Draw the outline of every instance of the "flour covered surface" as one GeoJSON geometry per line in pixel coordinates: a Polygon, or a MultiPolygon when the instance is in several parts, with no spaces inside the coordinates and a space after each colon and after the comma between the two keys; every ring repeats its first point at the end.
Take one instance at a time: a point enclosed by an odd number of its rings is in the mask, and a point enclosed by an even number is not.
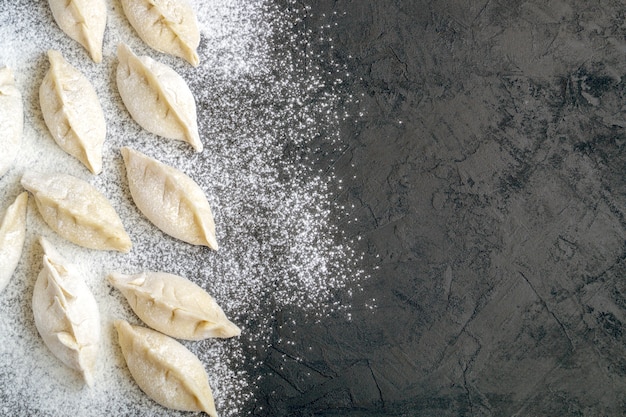
{"type": "Polygon", "coordinates": [[[10,169],[17,155],[22,141],[23,123],[23,111],[22,96],[19,90],[16,86],[13,71],[7,67],[2,67],[0,70],[0,145],[3,149],[0,153],[0,176],[10,169]]]}
{"type": "MultiPolygon", "coordinates": [[[[197,19],[200,36],[197,67],[176,56],[159,53],[145,43],[131,25],[119,2],[107,1],[101,63],[95,63],[78,44],[59,29],[48,3],[17,0],[0,9],[0,65],[12,68],[16,89],[22,92],[24,129],[18,154],[0,180],[0,216],[24,190],[20,180],[29,173],[38,172],[37,188],[60,193],[37,203],[35,193],[27,202],[26,233],[21,260],[0,296],[0,414],[51,416],[188,416],[189,412],[167,409],[147,396],[134,380],[124,360],[113,323],[118,320],[144,326],[123,295],[109,284],[107,277],[111,272],[163,271],[189,280],[210,295],[233,327],[223,324],[235,337],[213,337],[180,341],[205,367],[218,416],[268,415],[260,393],[277,315],[291,308],[322,320],[349,307],[334,295],[362,275],[349,241],[338,236],[329,185],[333,183],[332,170],[321,173],[296,156],[306,153],[312,138],[324,137],[328,146],[340,149],[338,104],[342,99],[334,89],[340,74],[334,64],[310,65],[318,59],[307,45],[314,34],[296,29],[309,12],[297,2],[276,3],[265,0],[189,1],[197,19]],[[40,235],[76,267],[93,295],[100,313],[100,338],[92,388],[88,388],[80,372],[62,364],[52,354],[37,332],[31,306],[36,280],[42,268],[43,250],[38,241],[40,235]],[[102,172],[96,176],[51,140],[37,94],[49,67],[45,52],[55,50],[90,81],[104,114],[107,135],[102,147],[102,172]],[[159,229],[135,204],[122,153],[124,146],[185,174],[198,186],[211,209],[219,252],[204,244],[190,244],[159,229]],[[145,56],[171,68],[185,82],[195,104],[198,143],[165,139],[139,125],[125,106],[116,82],[119,44],[126,44],[139,57],[145,56]],[[75,244],[50,227],[38,209],[62,202],[71,189],[53,180],[57,174],[68,175],[97,190],[116,214],[126,235],[118,234],[121,250],[96,250],[75,244]]],[[[67,231],[83,221],[69,208],[56,211],[56,229],[67,231]]],[[[88,204],[82,216],[91,225],[99,222],[88,204]]],[[[179,205],[167,204],[174,213],[179,205]]],[[[208,222],[205,215],[195,221],[208,222]]]]}

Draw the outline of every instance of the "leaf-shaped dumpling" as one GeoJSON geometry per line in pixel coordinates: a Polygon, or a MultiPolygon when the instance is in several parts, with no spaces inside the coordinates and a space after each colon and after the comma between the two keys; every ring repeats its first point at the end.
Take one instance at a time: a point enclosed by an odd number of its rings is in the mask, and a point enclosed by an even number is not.
{"type": "Polygon", "coordinates": [[[176,238],[195,245],[205,245],[217,251],[218,246],[215,234],[215,226],[211,209],[203,190],[192,179],[182,172],[127,147],[121,149],[126,168],[130,192],[135,203],[142,213],[154,224],[164,232],[176,238]]]}
{"type": "Polygon", "coordinates": [[[100,316],[95,298],[85,283],[77,267],[64,259],[45,239],[41,237],[41,244],[44,249],[43,268],[38,277],[33,291],[32,306],[35,322],[38,331],[45,343],[55,356],[71,368],[81,372],[86,382],[89,386],[93,385],[95,367],[98,354],[100,338],[100,316]]]}
{"type": "Polygon", "coordinates": [[[21,181],[22,186],[33,194],[38,208],[44,220],[53,230],[66,239],[78,245],[94,249],[128,252],[132,245],[120,219],[116,212],[104,195],[88,183],[70,175],[58,173],[44,174],[30,171],[24,174],[21,181]]]}
{"type": "Polygon", "coordinates": [[[195,98],[183,78],[171,68],[146,56],[136,57],[127,45],[121,43],[118,48],[119,63],[116,75],[118,89],[124,104],[135,121],[145,129],[154,134],[171,139],[185,141],[191,144],[198,153],[204,149],[198,133],[195,98]]]}
{"type": "Polygon", "coordinates": [[[2,176],[12,165],[17,155],[22,141],[23,125],[23,108],[22,97],[15,85],[15,81],[11,69],[6,66],[0,69],[0,176],[2,176]]]}
{"type": "Polygon", "coordinates": [[[75,68],[65,61],[60,52],[53,50],[49,50],[48,55],[50,62],[50,68],[44,78],[39,91],[40,104],[45,122],[55,141],[62,149],[79,160],[94,174],[100,173],[102,169],[102,149],[106,134],[106,127],[104,115],[95,91],[88,79],[75,68]]]}
{"type": "Polygon", "coordinates": [[[211,337],[227,338],[240,335],[241,331],[236,325],[229,321],[221,308],[213,298],[203,289],[184,277],[161,272],[146,272],[138,274],[130,275],[115,273],[110,274],[108,278],[110,283],[124,295],[132,308],[142,321],[152,328],[175,338],[191,340],[199,340],[211,337]]]}
{"type": "Polygon", "coordinates": [[[136,326],[131,326],[128,322],[117,319],[114,323],[118,333],[120,347],[131,374],[141,389],[151,398],[160,404],[171,409],[187,411],[203,411],[213,417],[217,417],[212,392],[208,382],[208,377],[203,365],[197,357],[180,343],[168,336],[147,328],[136,326]]]}
{"type": "Polygon", "coordinates": [[[8,283],[16,268],[21,256],[26,234],[26,217],[28,197],[27,193],[23,191],[8,208],[0,225],[0,292],[4,289],[8,283]]]}
{"type": "Polygon", "coordinates": [[[94,62],[99,63],[102,61],[102,46],[104,33],[106,26],[107,12],[107,8],[105,0],[49,0],[50,7],[55,20],[59,26],[68,36],[81,44],[89,53],[94,62]]]}
{"type": "Polygon", "coordinates": [[[196,17],[191,5],[185,0],[121,0],[123,9],[129,21],[144,41],[151,47],[159,51],[183,58],[194,66],[198,66],[199,60],[196,50],[200,41],[200,34],[196,17]]]}

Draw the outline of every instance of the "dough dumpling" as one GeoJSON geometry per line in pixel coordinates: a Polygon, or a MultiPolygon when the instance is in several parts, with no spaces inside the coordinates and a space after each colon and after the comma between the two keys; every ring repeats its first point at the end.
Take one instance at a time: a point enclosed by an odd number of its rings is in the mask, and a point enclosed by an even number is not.
{"type": "Polygon", "coordinates": [[[48,55],[50,63],[50,68],[43,80],[39,90],[40,104],[45,122],[56,143],[65,151],[79,160],[94,174],[100,173],[102,169],[102,150],[106,135],[106,127],[104,115],[95,91],[88,79],[75,68],[65,61],[60,52],[53,50],[49,50],[48,55]]]}
{"type": "Polygon", "coordinates": [[[44,249],[43,268],[38,277],[33,291],[32,306],[35,322],[38,331],[47,346],[56,357],[69,367],[80,372],[89,386],[93,385],[94,375],[100,340],[100,317],[95,298],[85,283],[76,266],[67,262],[45,239],[41,237],[41,244],[44,249]]]}
{"type": "Polygon", "coordinates": [[[129,186],[132,197],[139,210],[154,224],[164,232],[176,238],[195,245],[205,245],[217,251],[218,245],[215,234],[215,226],[211,209],[203,190],[192,179],[182,172],[127,147],[121,149],[126,168],[129,186]]]}
{"type": "Polygon", "coordinates": [[[24,122],[22,96],[18,89],[16,88],[13,74],[10,68],[4,67],[0,69],[0,172],[0,176],[4,175],[12,165],[21,146],[24,122]]]}
{"type": "Polygon", "coordinates": [[[49,0],[50,7],[55,20],[59,26],[68,36],[81,44],[89,53],[94,62],[99,63],[102,61],[102,46],[104,33],[106,26],[107,12],[107,8],[105,0],[49,0]]]}
{"type": "Polygon", "coordinates": [[[28,197],[28,193],[22,192],[8,208],[0,225],[0,292],[6,287],[16,268],[21,256],[25,239],[26,231],[26,218],[28,197]]]}
{"type": "Polygon", "coordinates": [[[183,58],[194,66],[198,66],[199,58],[196,51],[200,41],[200,34],[196,17],[191,5],[185,0],[121,0],[124,12],[128,19],[139,35],[149,46],[159,51],[183,58]]]}
{"type": "Polygon", "coordinates": [[[152,133],[166,138],[188,142],[198,152],[202,152],[203,146],[198,133],[195,98],[183,78],[171,68],[146,56],[136,57],[127,45],[121,43],[118,48],[119,63],[116,74],[117,85],[121,97],[126,107],[134,120],[145,129],[152,133]]]}
{"type": "Polygon", "coordinates": [[[92,249],[128,252],[132,245],[120,219],[116,212],[104,195],[88,183],[70,175],[58,173],[40,173],[29,171],[23,175],[21,182],[22,186],[33,194],[38,209],[44,220],[54,231],[64,238],[78,245],[92,249]]]}
{"type": "Polygon", "coordinates": [[[189,411],[203,411],[212,417],[217,417],[213,396],[208,381],[208,377],[203,365],[197,357],[184,346],[170,337],[148,328],[133,326],[121,319],[114,322],[117,331],[121,350],[131,374],[139,386],[147,395],[158,403],[170,409],[189,411]]]}
{"type": "Polygon", "coordinates": [[[214,299],[204,289],[187,279],[176,275],[160,272],[145,272],[134,275],[126,275],[118,273],[113,273],[108,276],[109,282],[125,296],[131,307],[143,322],[152,328],[175,338],[190,340],[199,340],[211,337],[226,338],[240,335],[241,331],[238,327],[228,320],[224,312],[214,299]]]}

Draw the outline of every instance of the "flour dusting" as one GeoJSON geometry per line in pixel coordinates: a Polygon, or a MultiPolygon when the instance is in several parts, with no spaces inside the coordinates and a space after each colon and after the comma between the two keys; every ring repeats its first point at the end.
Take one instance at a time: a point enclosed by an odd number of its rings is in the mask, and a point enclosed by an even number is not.
{"type": "Polygon", "coordinates": [[[312,39],[313,30],[299,30],[308,10],[297,1],[274,2],[257,0],[194,1],[202,36],[199,48],[200,65],[195,69],[180,59],[161,54],[142,43],[125,18],[118,2],[108,2],[109,12],[101,64],[94,64],[81,46],[63,34],[54,21],[46,3],[18,0],[0,10],[0,65],[10,65],[24,99],[25,116],[24,143],[13,168],[0,179],[0,216],[21,190],[19,180],[26,169],[67,173],[88,181],[105,194],[119,214],[134,244],[130,254],[93,251],[76,246],[55,235],[41,218],[32,199],[29,204],[27,240],[21,262],[8,287],[0,295],[0,415],[96,416],[187,415],[162,408],[142,393],[132,379],[123,361],[112,322],[119,317],[141,325],[121,295],[105,281],[109,271],[133,273],[155,269],[185,276],[207,290],[243,332],[241,338],[182,343],[199,356],[208,373],[220,416],[242,416],[254,408],[257,381],[251,378],[249,370],[261,365],[259,359],[246,353],[268,347],[275,313],[294,304],[322,321],[326,314],[346,309],[333,295],[363,276],[350,241],[341,242],[336,216],[341,212],[331,199],[333,171],[313,172],[311,142],[322,138],[331,146],[340,146],[338,125],[344,116],[340,110],[343,99],[335,87],[341,84],[342,68],[331,61],[322,66],[309,42],[323,43],[332,48],[331,39],[312,39]],[[36,330],[30,306],[33,286],[41,267],[42,250],[36,240],[42,234],[70,261],[78,265],[96,298],[101,313],[103,339],[94,388],[85,388],[79,375],[62,365],[46,348],[36,330]],[[139,213],[131,199],[119,148],[127,145],[187,173],[205,191],[214,211],[220,251],[188,245],[162,233],[139,213]],[[115,86],[116,50],[118,42],[125,42],[139,55],[147,55],[174,68],[188,82],[197,102],[199,131],[205,150],[197,155],[188,144],[157,137],[140,128],[125,109],[115,86]],[[46,50],[57,49],[94,84],[105,114],[107,128],[102,175],[94,176],[56,145],[44,125],[38,101],[38,88],[48,67],[46,50]]]}

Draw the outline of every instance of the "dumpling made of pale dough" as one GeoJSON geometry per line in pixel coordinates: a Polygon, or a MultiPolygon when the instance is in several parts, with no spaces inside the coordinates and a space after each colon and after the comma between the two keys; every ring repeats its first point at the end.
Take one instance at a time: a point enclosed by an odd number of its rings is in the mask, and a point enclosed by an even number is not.
{"type": "Polygon", "coordinates": [[[4,175],[12,165],[16,157],[22,142],[23,126],[24,122],[22,96],[20,92],[15,85],[13,73],[9,67],[2,67],[0,70],[0,170],[0,176],[4,175]]]}
{"type": "Polygon", "coordinates": [[[43,268],[36,281],[33,293],[32,308],[37,329],[46,345],[54,355],[69,367],[80,372],[89,386],[93,385],[96,363],[99,347],[101,330],[100,317],[96,301],[76,266],[66,261],[50,244],[47,240],[42,237],[40,241],[44,250],[43,263],[43,268]]]}
{"type": "Polygon", "coordinates": [[[3,219],[0,225],[0,292],[6,287],[16,268],[21,257],[25,239],[26,231],[26,218],[28,197],[28,193],[22,192],[16,199],[7,209],[3,219]]]}
{"type": "Polygon", "coordinates": [[[87,78],[64,59],[60,52],[53,50],[49,50],[48,55],[50,63],[50,68],[44,78],[39,90],[40,104],[45,122],[56,143],[65,151],[79,160],[94,174],[100,173],[102,169],[102,150],[106,135],[106,125],[103,112],[95,90],[87,78]]]}
{"type": "Polygon", "coordinates": [[[58,173],[40,173],[28,170],[21,179],[22,186],[33,194],[37,207],[45,222],[57,233],[64,238],[78,245],[92,249],[128,252],[132,245],[128,236],[118,215],[105,196],[94,187],[86,182],[70,175],[58,173]]]}
{"type": "Polygon", "coordinates": [[[125,296],[133,310],[142,321],[152,328],[175,338],[190,340],[200,340],[212,337],[227,338],[240,335],[241,331],[236,325],[229,321],[221,308],[213,298],[202,288],[184,277],[162,272],[146,272],[133,275],[127,275],[119,273],[111,273],[108,278],[109,282],[125,296]]]}
{"type": "Polygon", "coordinates": [[[107,8],[105,0],[49,0],[49,4],[54,18],[59,26],[68,36],[81,44],[88,52],[94,62],[99,63],[102,61],[102,46],[107,17],[107,8]]]}
{"type": "Polygon", "coordinates": [[[181,344],[168,336],[153,330],[138,326],[133,326],[123,320],[116,320],[114,324],[117,330],[121,350],[131,374],[138,385],[148,396],[158,403],[170,409],[189,411],[203,411],[212,417],[217,417],[214,401],[207,374],[202,363],[194,354],[181,344]]]}
{"type": "Polygon", "coordinates": [[[124,12],[128,19],[139,35],[149,46],[159,51],[183,58],[194,66],[198,66],[199,60],[197,50],[200,40],[200,34],[196,17],[192,7],[186,0],[121,0],[124,12]]]}
{"type": "Polygon", "coordinates": [[[191,244],[207,246],[215,250],[219,249],[215,234],[215,225],[211,209],[204,192],[197,183],[181,171],[162,163],[128,147],[123,147],[121,151],[126,168],[129,186],[132,197],[139,210],[154,224],[164,232],[176,238],[191,244]]]}
{"type": "Polygon", "coordinates": [[[202,152],[203,146],[199,136],[197,124],[196,103],[191,91],[183,78],[171,68],[146,56],[136,57],[127,45],[121,43],[118,47],[119,64],[117,68],[116,77],[119,93],[126,107],[134,120],[147,131],[166,138],[188,142],[198,152],[202,152]]]}

